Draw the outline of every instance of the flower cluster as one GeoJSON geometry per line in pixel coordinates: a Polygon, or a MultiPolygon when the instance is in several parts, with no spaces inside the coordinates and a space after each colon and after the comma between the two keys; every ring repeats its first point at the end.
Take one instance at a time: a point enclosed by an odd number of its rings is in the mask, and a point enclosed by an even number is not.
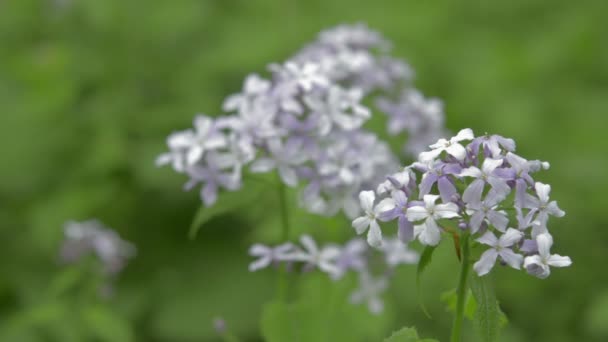
{"type": "Polygon", "coordinates": [[[328,274],[334,280],[339,280],[349,272],[357,272],[359,279],[359,288],[351,296],[352,302],[356,304],[366,302],[371,312],[380,313],[384,307],[379,296],[388,287],[388,279],[399,264],[414,264],[418,262],[419,257],[418,253],[408,248],[406,244],[397,239],[387,240],[380,250],[382,264],[386,265],[386,271],[381,276],[374,278],[371,271],[372,258],[379,256],[361,239],[355,238],[347,242],[342,246],[335,244],[330,244],[320,247],[313,238],[304,234],[300,239],[301,247],[290,243],[285,243],[277,246],[271,247],[260,244],[256,244],[251,247],[249,253],[257,259],[249,265],[249,270],[253,272],[272,265],[276,266],[283,262],[292,266],[296,264],[303,264],[303,270],[317,269],[328,274]]]}
{"type": "Polygon", "coordinates": [[[136,251],[135,246],[124,240],[113,230],[104,226],[103,224],[96,220],[90,220],[81,222],[69,221],[65,225],[64,229],[65,239],[61,248],[61,260],[67,263],[74,263],[81,259],[86,255],[93,254],[101,261],[104,274],[111,276],[117,275],[126,265],[127,261],[135,255],[136,251]]]}
{"type": "Polygon", "coordinates": [[[370,246],[379,247],[383,246],[382,235],[379,222],[398,220],[398,236],[404,243],[417,239],[424,245],[434,246],[440,243],[442,232],[454,232],[461,230],[474,237],[479,244],[489,246],[474,265],[474,269],[480,276],[489,273],[498,260],[516,269],[525,268],[529,274],[542,278],[549,276],[551,267],[565,267],[571,264],[570,258],[550,253],[553,240],[548,229],[549,216],[561,217],[566,214],[549,197],[551,186],[535,181],[532,176],[535,172],[549,168],[549,163],[536,160],[527,160],[515,153],[515,144],[514,140],[495,135],[487,135],[476,137],[470,129],[464,129],[448,140],[440,139],[430,146],[431,150],[420,153],[418,161],[391,176],[374,191],[364,191],[360,193],[360,204],[366,214],[353,221],[352,225],[359,235],[368,230],[367,239],[370,246]],[[376,194],[381,198],[376,205],[376,194]]]}
{"type": "Polygon", "coordinates": [[[357,194],[376,183],[397,165],[397,159],[391,152],[387,144],[361,126],[371,118],[372,110],[361,103],[369,95],[382,96],[379,108],[386,107],[392,121],[412,121],[401,128],[408,130],[410,146],[418,146],[441,131],[443,126],[441,107],[435,100],[428,102],[410,85],[411,70],[405,63],[390,57],[387,53],[389,45],[379,34],[362,25],[342,26],[321,33],[316,41],[282,64],[269,65],[271,76],[267,79],[253,73],[246,78],[241,92],[230,96],[224,101],[223,110],[228,114],[215,118],[199,115],[194,119],[194,128],[171,134],[166,141],[170,151],[158,156],[157,165],[171,164],[176,172],[187,174],[190,179],[184,188],[190,189],[202,182],[201,197],[207,207],[215,203],[219,189],[235,191],[241,188],[243,167],[254,173],[277,171],[283,183],[292,187],[303,183],[299,201],[309,212],[331,216],[341,211],[351,218],[358,216],[357,194]],[[408,95],[409,100],[392,103],[390,99],[398,96],[403,92],[419,95],[416,99],[408,95]]]}

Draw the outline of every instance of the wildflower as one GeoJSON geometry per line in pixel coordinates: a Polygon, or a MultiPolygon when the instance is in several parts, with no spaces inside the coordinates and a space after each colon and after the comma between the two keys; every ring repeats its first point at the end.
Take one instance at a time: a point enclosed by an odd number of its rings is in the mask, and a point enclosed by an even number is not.
{"type": "Polygon", "coordinates": [[[453,203],[435,204],[435,203],[439,196],[435,195],[425,195],[423,198],[424,202],[424,206],[419,205],[408,208],[406,212],[407,219],[413,222],[425,220],[422,224],[416,225],[414,227],[414,235],[417,236],[422,244],[434,246],[438,244],[440,240],[440,234],[441,232],[436,220],[453,218],[461,216],[458,213],[459,209],[457,205],[453,203]]]}
{"type": "Polygon", "coordinates": [[[275,247],[270,247],[260,244],[254,244],[249,250],[249,255],[259,258],[253,262],[249,266],[249,271],[254,272],[260,269],[264,268],[268,266],[274,262],[278,262],[288,260],[294,251],[295,247],[292,243],[285,243],[275,247]]]}
{"type": "Polygon", "coordinates": [[[382,277],[375,279],[367,272],[361,272],[359,275],[359,288],[351,294],[350,301],[354,304],[366,303],[371,313],[378,314],[382,312],[384,308],[384,305],[379,295],[386,290],[388,286],[387,278],[382,277]]]}
{"type": "MultiPolygon", "coordinates": [[[[469,203],[466,204],[467,214],[471,216],[469,224],[472,234],[478,231],[482,223],[486,220],[501,232],[504,232],[509,222],[506,212],[501,210],[496,210],[496,206],[502,199],[494,192],[489,192],[483,202],[479,197],[470,199],[469,203]]],[[[481,192],[478,194],[474,194],[481,196],[481,192]]]]}
{"type": "Polygon", "coordinates": [[[461,171],[460,176],[463,177],[471,177],[476,179],[465,189],[462,197],[465,202],[470,202],[475,200],[483,192],[484,186],[487,182],[491,186],[497,197],[502,198],[506,197],[510,191],[510,188],[507,183],[506,179],[502,178],[495,170],[504,163],[502,159],[496,159],[486,158],[483,163],[481,170],[475,166],[471,166],[461,171]]]}
{"type": "Polygon", "coordinates": [[[488,231],[484,235],[477,239],[478,242],[493,247],[485,251],[481,256],[479,260],[472,266],[479,276],[482,276],[488,273],[493,267],[498,256],[506,263],[513,268],[520,269],[524,257],[514,252],[511,247],[521,240],[523,236],[522,232],[512,228],[508,228],[506,232],[497,239],[493,233],[488,231]]]}
{"type": "Polygon", "coordinates": [[[288,260],[303,261],[307,263],[308,265],[317,267],[322,271],[331,275],[337,275],[340,271],[335,262],[340,255],[340,249],[335,246],[324,246],[320,250],[313,238],[308,235],[304,235],[300,238],[300,242],[304,248],[304,250],[298,252],[287,258],[288,260]]]}
{"type": "Polygon", "coordinates": [[[533,210],[536,214],[535,222],[536,220],[541,230],[545,230],[549,215],[557,217],[562,217],[566,214],[558,206],[556,201],[550,201],[549,196],[551,190],[551,186],[536,181],[535,185],[535,189],[537,197],[527,194],[525,198],[524,207],[533,210]]]}
{"type": "Polygon", "coordinates": [[[374,247],[380,247],[382,244],[382,233],[379,225],[376,220],[382,218],[382,214],[386,213],[393,209],[395,205],[393,198],[387,198],[381,201],[378,205],[374,206],[375,196],[374,191],[362,191],[359,196],[361,206],[365,213],[365,215],[357,218],[352,222],[352,226],[356,230],[357,234],[361,234],[368,230],[367,240],[370,245],[374,247]]]}
{"type": "Polygon", "coordinates": [[[550,250],[553,244],[553,239],[551,235],[547,233],[536,235],[536,239],[538,251],[538,255],[529,256],[524,259],[524,267],[528,273],[542,279],[547,278],[550,274],[550,266],[555,267],[569,267],[572,263],[571,259],[567,256],[563,256],[555,254],[551,254],[550,250]]]}
{"type": "Polygon", "coordinates": [[[444,151],[458,160],[463,160],[466,156],[466,150],[460,143],[461,141],[468,140],[472,140],[474,137],[472,130],[468,129],[463,129],[454,137],[449,140],[441,138],[434,144],[429,146],[433,149],[431,151],[425,152],[420,153],[419,159],[424,162],[432,161],[440,155],[444,151]]]}

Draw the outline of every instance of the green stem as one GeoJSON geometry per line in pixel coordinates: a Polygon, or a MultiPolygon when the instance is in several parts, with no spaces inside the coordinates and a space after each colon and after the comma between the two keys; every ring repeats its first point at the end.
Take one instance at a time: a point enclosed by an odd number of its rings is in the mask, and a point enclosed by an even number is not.
{"type": "MultiPolygon", "coordinates": [[[[278,181],[278,195],[280,211],[281,221],[281,239],[280,243],[288,242],[290,233],[289,208],[287,194],[287,188],[279,176],[278,181]]],[[[288,291],[287,264],[281,266],[278,282],[278,295],[280,300],[285,303],[287,302],[288,291]]]]}
{"type": "Polygon", "coordinates": [[[462,337],[462,327],[464,315],[464,310],[467,294],[467,284],[468,274],[470,269],[469,264],[470,253],[469,240],[469,232],[464,232],[461,236],[460,242],[461,244],[461,251],[462,259],[458,285],[457,290],[457,302],[455,316],[452,329],[451,342],[460,342],[462,337]]]}

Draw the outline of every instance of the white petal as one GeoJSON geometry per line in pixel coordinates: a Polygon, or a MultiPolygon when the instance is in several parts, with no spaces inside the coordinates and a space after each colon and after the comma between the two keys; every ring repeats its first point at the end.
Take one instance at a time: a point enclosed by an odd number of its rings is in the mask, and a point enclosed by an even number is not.
{"type": "Polygon", "coordinates": [[[251,246],[249,250],[249,254],[253,256],[261,256],[270,254],[270,248],[261,244],[255,244],[251,246]]]}
{"type": "Polygon", "coordinates": [[[458,213],[459,209],[457,205],[455,203],[449,202],[451,203],[448,203],[436,205],[434,210],[435,214],[435,218],[439,219],[448,218],[453,218],[461,216],[458,213]]]}
{"type": "Polygon", "coordinates": [[[204,153],[204,149],[200,146],[196,145],[191,147],[188,151],[187,156],[187,162],[189,165],[193,165],[197,163],[200,159],[204,153]]]}
{"type": "Polygon", "coordinates": [[[273,159],[267,158],[260,158],[252,163],[250,168],[252,172],[257,173],[262,173],[267,172],[273,169],[276,165],[275,161],[273,159]]]}
{"type": "Polygon", "coordinates": [[[484,160],[482,167],[483,173],[488,174],[492,172],[498,167],[503,164],[503,160],[501,159],[496,159],[488,158],[484,160]]]}
{"type": "Polygon", "coordinates": [[[362,209],[366,212],[373,212],[373,206],[375,198],[375,195],[373,191],[361,191],[359,195],[359,198],[362,209]]]}
{"type": "Polygon", "coordinates": [[[435,204],[436,200],[441,196],[435,195],[424,195],[423,199],[426,208],[431,208],[435,207],[435,204]]]}
{"type": "Polygon", "coordinates": [[[291,187],[293,187],[297,186],[298,182],[296,171],[292,168],[288,166],[284,165],[280,165],[278,168],[279,174],[284,183],[291,187]]]}
{"type": "Polygon", "coordinates": [[[565,216],[565,212],[559,208],[556,201],[553,201],[549,203],[547,207],[547,212],[552,215],[557,217],[561,217],[565,216]]]}
{"type": "Polygon", "coordinates": [[[317,245],[313,238],[311,236],[307,235],[303,235],[299,238],[301,243],[307,251],[311,254],[317,254],[318,250],[317,245]]]}
{"type": "Polygon", "coordinates": [[[502,247],[508,247],[512,246],[523,238],[524,234],[520,231],[516,229],[510,228],[499,238],[499,240],[498,245],[502,247]]]}
{"type": "Polygon", "coordinates": [[[266,267],[270,264],[272,260],[270,256],[263,256],[249,265],[249,270],[250,272],[254,272],[258,270],[266,267]]]}
{"type": "Polygon", "coordinates": [[[466,156],[466,149],[461,145],[457,143],[452,144],[446,148],[446,152],[451,155],[455,157],[457,159],[463,161],[466,156]]]}
{"type": "Polygon", "coordinates": [[[549,266],[543,263],[541,258],[538,254],[524,258],[524,266],[529,274],[530,274],[542,279],[547,278],[550,274],[550,270],[549,266]]]}
{"type": "Polygon", "coordinates": [[[539,254],[542,258],[546,260],[550,257],[550,249],[553,243],[553,240],[551,235],[547,233],[542,233],[544,234],[539,234],[536,238],[539,254]]]}
{"type": "Polygon", "coordinates": [[[395,208],[395,202],[393,198],[385,198],[376,205],[374,212],[377,214],[383,213],[391,210],[395,208]]]}
{"type": "Polygon", "coordinates": [[[556,254],[552,255],[551,255],[547,261],[547,264],[554,267],[567,267],[571,265],[572,263],[570,257],[566,256],[562,256],[556,254]]]}
{"type": "Polygon", "coordinates": [[[194,118],[193,123],[198,135],[201,136],[205,136],[210,130],[212,126],[212,121],[213,120],[208,117],[200,115],[198,115],[194,118]]]}
{"type": "Polygon", "coordinates": [[[422,226],[423,228],[419,231],[418,238],[421,243],[425,245],[435,246],[439,244],[441,236],[441,232],[436,223],[432,218],[428,218],[422,226]]]}
{"type": "Polygon", "coordinates": [[[459,176],[464,177],[469,177],[480,178],[482,175],[482,173],[480,169],[476,167],[472,166],[471,167],[464,169],[460,172],[459,176]]]}
{"type": "Polygon", "coordinates": [[[458,142],[464,140],[470,140],[474,139],[474,135],[473,131],[469,128],[467,128],[459,131],[456,136],[451,138],[450,141],[453,142],[458,142]]]}
{"type": "Polygon", "coordinates": [[[511,267],[515,269],[520,269],[524,258],[523,256],[518,254],[507,248],[508,249],[502,249],[499,253],[500,256],[505,263],[506,263],[511,267]]]}
{"type": "Polygon", "coordinates": [[[473,267],[476,273],[480,276],[487,274],[493,267],[496,261],[497,255],[498,255],[495,249],[492,248],[485,251],[481,256],[479,260],[475,263],[473,267]]]}
{"type": "Polygon", "coordinates": [[[357,217],[352,223],[352,226],[355,230],[357,234],[361,234],[366,231],[370,224],[370,220],[368,216],[357,217]]]}
{"type": "Polygon", "coordinates": [[[406,210],[406,216],[408,220],[412,222],[421,220],[426,218],[429,217],[429,213],[428,213],[427,209],[421,206],[413,206],[415,207],[411,207],[406,210]]]}
{"type": "Polygon", "coordinates": [[[435,159],[440,155],[443,150],[444,149],[434,149],[434,150],[422,152],[419,155],[419,160],[422,162],[427,162],[431,161],[435,159]]]}
{"type": "Polygon", "coordinates": [[[498,245],[498,240],[495,235],[491,232],[487,230],[480,238],[476,239],[477,242],[488,245],[494,247],[498,245]]]}
{"type": "Polygon", "coordinates": [[[373,247],[378,248],[382,246],[382,233],[380,228],[378,224],[374,219],[370,224],[370,228],[368,232],[367,239],[369,245],[373,247]]]}
{"type": "Polygon", "coordinates": [[[537,195],[538,196],[542,203],[548,203],[551,189],[551,186],[547,184],[539,183],[541,182],[535,182],[535,187],[537,195]]]}

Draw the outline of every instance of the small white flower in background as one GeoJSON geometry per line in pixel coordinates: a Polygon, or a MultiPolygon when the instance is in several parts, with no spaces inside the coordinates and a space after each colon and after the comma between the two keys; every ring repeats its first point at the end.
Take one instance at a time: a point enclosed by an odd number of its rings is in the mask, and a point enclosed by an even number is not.
{"type": "Polygon", "coordinates": [[[391,211],[395,206],[395,201],[391,198],[384,198],[378,205],[374,206],[375,196],[374,191],[362,191],[359,196],[361,206],[365,213],[366,214],[353,220],[352,225],[358,234],[363,234],[367,229],[368,231],[367,240],[370,245],[376,248],[382,246],[382,233],[379,225],[377,221],[381,216],[384,213],[391,211]]]}
{"type": "Polygon", "coordinates": [[[384,304],[380,296],[388,287],[388,280],[384,277],[374,279],[369,272],[360,272],[359,277],[359,288],[352,293],[349,300],[354,304],[366,303],[371,313],[376,314],[380,314],[384,309],[384,304]]]}
{"type": "Polygon", "coordinates": [[[498,240],[492,232],[487,232],[476,241],[492,247],[493,248],[487,250],[481,255],[480,260],[475,263],[473,268],[478,274],[480,276],[487,274],[493,267],[498,256],[506,263],[513,268],[520,269],[523,260],[523,256],[516,253],[511,248],[522,239],[524,235],[520,230],[509,228],[498,240]]]}
{"type": "Polygon", "coordinates": [[[433,149],[430,151],[420,153],[419,157],[420,161],[425,162],[431,161],[436,158],[444,151],[455,158],[460,161],[464,159],[466,155],[466,150],[460,143],[461,141],[468,140],[472,140],[474,137],[472,130],[468,129],[462,129],[457,135],[453,137],[448,140],[444,139],[440,139],[434,144],[429,146],[433,149]]]}
{"type": "Polygon", "coordinates": [[[416,264],[419,259],[419,254],[415,251],[408,248],[408,246],[397,238],[385,240],[381,248],[385,255],[386,263],[390,266],[394,267],[400,264],[416,264]]]}
{"type": "Polygon", "coordinates": [[[243,92],[232,95],[227,98],[226,99],[223,104],[223,109],[228,112],[239,110],[243,110],[250,103],[251,99],[263,94],[270,90],[271,86],[270,81],[266,80],[256,74],[252,74],[246,77],[244,84],[243,92]]]}
{"type": "Polygon", "coordinates": [[[71,221],[66,222],[64,229],[65,238],[61,250],[61,258],[64,262],[71,263],[75,263],[87,254],[95,254],[102,263],[104,273],[111,275],[116,275],[126,266],[127,260],[135,256],[136,250],[134,245],[120,238],[118,234],[111,229],[106,227],[100,222],[96,220],[89,220],[81,222],[71,221]]]}
{"type": "Polygon", "coordinates": [[[287,78],[295,81],[297,85],[301,87],[305,91],[310,91],[315,86],[325,87],[329,85],[329,81],[322,71],[319,65],[315,63],[306,63],[302,65],[292,62],[285,63],[283,71],[287,78]]]}
{"type": "Polygon", "coordinates": [[[292,258],[295,247],[292,243],[285,243],[274,247],[270,247],[260,244],[255,244],[249,249],[249,254],[254,257],[258,257],[258,259],[253,262],[249,265],[249,271],[253,272],[259,270],[268,266],[273,262],[284,261],[288,260],[292,258]]]}
{"type": "Polygon", "coordinates": [[[301,153],[301,141],[295,140],[288,140],[284,146],[280,139],[272,139],[268,141],[268,147],[270,154],[268,157],[263,157],[258,159],[251,164],[251,171],[256,173],[267,172],[276,168],[278,171],[280,176],[284,183],[292,187],[296,186],[298,182],[297,173],[295,167],[302,164],[306,161],[306,156],[301,153]]]}
{"type": "Polygon", "coordinates": [[[440,219],[447,219],[459,217],[459,208],[455,203],[435,204],[435,203],[439,197],[438,195],[425,195],[423,198],[424,206],[413,206],[407,209],[406,214],[407,218],[412,222],[425,221],[421,224],[414,226],[414,234],[422,244],[434,246],[439,244],[441,231],[436,221],[440,219]]]}
{"type": "Polygon", "coordinates": [[[550,250],[553,244],[553,239],[551,235],[547,233],[536,235],[536,239],[538,250],[538,255],[529,256],[524,259],[524,267],[528,273],[542,279],[547,278],[550,274],[550,267],[569,267],[572,263],[570,257],[556,254],[551,254],[550,250]]]}
{"type": "Polygon", "coordinates": [[[300,239],[301,244],[304,248],[304,250],[293,254],[293,255],[287,258],[290,260],[306,262],[308,265],[315,266],[322,271],[330,275],[335,275],[340,272],[340,271],[336,264],[336,260],[340,255],[340,250],[338,247],[330,245],[319,248],[313,238],[308,235],[303,235],[300,239]]]}

